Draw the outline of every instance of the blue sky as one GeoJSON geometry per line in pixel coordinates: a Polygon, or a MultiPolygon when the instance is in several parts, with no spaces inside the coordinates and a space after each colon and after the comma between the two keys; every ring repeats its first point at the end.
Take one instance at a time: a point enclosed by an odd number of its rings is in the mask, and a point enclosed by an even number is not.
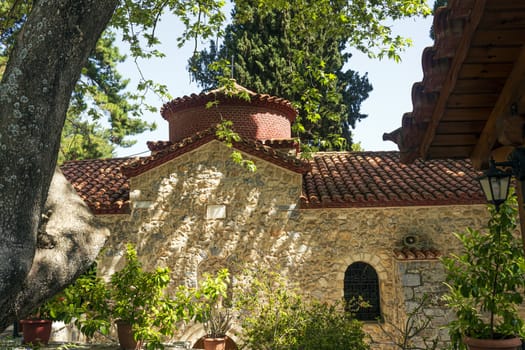
{"type": "MultiPolygon", "coordinates": [[[[354,132],[354,142],[360,142],[365,151],[397,150],[397,146],[391,142],[382,140],[383,132],[391,132],[400,126],[403,113],[412,111],[411,90],[414,83],[422,80],[423,75],[421,61],[421,56],[424,48],[433,44],[429,36],[432,17],[424,18],[409,19],[394,23],[393,28],[394,32],[412,39],[414,45],[401,54],[402,62],[398,63],[387,59],[381,60],[372,60],[357,52],[349,61],[349,67],[363,74],[368,73],[369,80],[374,87],[368,99],[362,104],[361,112],[369,116],[357,124],[354,132]]],[[[164,19],[156,30],[163,44],[161,48],[166,55],[164,59],[153,59],[140,61],[140,69],[146,78],[168,86],[168,91],[174,98],[201,92],[196,84],[191,82],[186,67],[193,48],[191,44],[178,49],[175,39],[181,31],[180,24],[175,20],[164,19]]],[[[134,138],[138,140],[132,148],[117,148],[117,157],[129,156],[148,151],[146,141],[168,140],[168,124],[158,113],[146,113],[145,118],[149,121],[156,121],[158,130],[144,133],[134,138]]],[[[124,76],[131,77],[130,87],[135,86],[139,75],[136,67],[131,59],[117,68],[124,76]]],[[[148,96],[148,102],[159,109],[166,102],[155,96],[148,96]]],[[[121,51],[126,52],[125,48],[121,46],[121,51]]],[[[200,48],[205,46],[201,44],[200,48]]]]}

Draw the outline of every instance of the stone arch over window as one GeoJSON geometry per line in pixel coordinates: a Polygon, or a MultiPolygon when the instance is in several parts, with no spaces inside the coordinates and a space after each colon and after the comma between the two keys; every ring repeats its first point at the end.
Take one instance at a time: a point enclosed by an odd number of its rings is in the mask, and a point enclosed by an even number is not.
{"type": "Polygon", "coordinates": [[[363,299],[369,303],[370,307],[360,309],[356,311],[356,318],[363,321],[374,321],[381,318],[381,303],[379,283],[379,278],[378,274],[372,265],[362,261],[358,261],[350,264],[345,272],[344,279],[344,297],[345,301],[350,302],[359,298],[363,299]]]}

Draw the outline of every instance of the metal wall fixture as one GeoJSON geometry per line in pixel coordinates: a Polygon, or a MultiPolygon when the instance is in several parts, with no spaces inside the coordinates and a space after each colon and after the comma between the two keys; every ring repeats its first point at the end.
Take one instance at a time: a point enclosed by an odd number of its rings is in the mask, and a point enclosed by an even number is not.
{"type": "Polygon", "coordinates": [[[520,181],[522,190],[525,188],[524,180],[525,182],[525,148],[519,147],[514,150],[509,156],[508,161],[500,162],[496,162],[491,159],[489,168],[478,180],[488,202],[495,205],[496,211],[498,211],[501,204],[507,199],[510,187],[511,177],[515,177],[517,181],[520,181]]]}

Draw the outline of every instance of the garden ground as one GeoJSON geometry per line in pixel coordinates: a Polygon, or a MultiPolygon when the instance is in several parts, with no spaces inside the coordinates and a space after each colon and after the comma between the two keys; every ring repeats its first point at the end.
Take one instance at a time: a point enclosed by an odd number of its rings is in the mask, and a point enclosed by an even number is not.
{"type": "MultiPolygon", "coordinates": [[[[31,349],[48,350],[64,350],[69,349],[88,350],[86,349],[95,350],[115,350],[120,349],[118,342],[94,344],[69,343],[63,342],[51,342],[47,346],[31,347],[27,345],[21,345],[22,337],[13,337],[12,327],[8,327],[4,332],[0,333],[0,350],[27,350],[31,349]]],[[[175,344],[167,344],[164,349],[170,350],[183,349],[183,348],[175,344]]],[[[199,350],[198,348],[193,350],[199,350]]]]}

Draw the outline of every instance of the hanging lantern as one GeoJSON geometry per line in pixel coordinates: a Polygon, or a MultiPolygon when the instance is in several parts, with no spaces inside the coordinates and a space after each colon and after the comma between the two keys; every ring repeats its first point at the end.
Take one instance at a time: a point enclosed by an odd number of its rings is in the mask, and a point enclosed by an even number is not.
{"type": "Polygon", "coordinates": [[[478,178],[480,184],[488,202],[495,205],[497,211],[500,205],[506,200],[509,192],[510,182],[512,174],[508,172],[503,171],[497,168],[495,163],[492,159],[490,162],[490,168],[486,171],[484,175],[478,178]]]}

